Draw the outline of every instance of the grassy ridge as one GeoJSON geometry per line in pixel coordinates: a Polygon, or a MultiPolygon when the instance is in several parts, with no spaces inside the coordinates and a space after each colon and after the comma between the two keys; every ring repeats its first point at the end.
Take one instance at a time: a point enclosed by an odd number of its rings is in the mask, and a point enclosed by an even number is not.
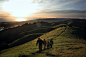
{"type": "MultiPolygon", "coordinates": [[[[1,54],[0,55],[2,57],[86,57],[86,45],[85,34],[86,30],[84,28],[86,27],[82,26],[83,27],[79,26],[73,24],[76,24],[73,22],[75,22],[73,19],[72,21],[68,21],[68,22],[69,23],[65,24],[60,25],[62,24],[50,26],[50,28],[54,28],[55,29],[51,31],[46,33],[40,33],[42,34],[38,33],[28,34],[22,37],[21,39],[17,40],[10,44],[10,45],[13,44],[17,44],[19,41],[22,42],[22,40],[28,39],[28,41],[30,36],[33,37],[31,36],[35,37],[32,35],[39,35],[32,40],[28,42],[21,45],[17,46],[7,49],[0,51],[1,54]],[[46,39],[46,41],[50,41],[48,40],[53,39],[54,43],[53,48],[47,49],[48,50],[44,50],[40,53],[37,53],[38,49],[38,46],[36,46],[37,37],[40,37],[42,39],[46,39]]],[[[22,33],[28,33],[33,31],[37,32],[35,31],[39,31],[36,29],[31,31],[25,32],[22,33]]]]}
{"type": "Polygon", "coordinates": [[[60,25],[45,27],[47,28],[42,27],[44,28],[38,28],[28,31],[20,33],[19,36],[21,36],[21,38],[16,40],[9,44],[10,47],[16,46],[27,42],[32,40],[39,36],[43,35],[43,34],[53,30],[58,27],[62,27],[67,25],[65,24],[58,24],[60,25]]]}
{"type": "MultiPolygon", "coordinates": [[[[0,32],[0,42],[4,41],[8,44],[16,40],[21,38],[26,35],[34,33],[45,33],[50,31],[54,29],[52,27],[58,24],[58,25],[60,26],[58,26],[56,27],[62,26],[66,26],[62,24],[63,25],[60,25],[59,24],[61,23],[54,23],[40,22],[36,22],[32,24],[24,24],[24,25],[13,28],[7,29],[3,31],[0,32]],[[40,28],[39,25],[39,24],[41,24],[40,28]]],[[[62,22],[65,24],[67,22],[62,22]]],[[[54,28],[56,28],[55,26],[54,28]]]]}
{"type": "Polygon", "coordinates": [[[73,38],[76,39],[74,38],[78,39],[82,39],[86,40],[85,36],[86,32],[86,30],[78,27],[69,27],[68,25],[66,32],[60,36],[63,36],[69,38],[73,38]]]}
{"type": "MultiPolygon", "coordinates": [[[[19,46],[17,46],[6,50],[3,50],[1,53],[3,53],[1,54],[2,56],[15,56],[16,54],[18,55],[21,54],[21,51],[23,51],[22,53],[24,53],[24,54],[30,54],[30,53],[35,52],[38,50],[38,47],[35,45],[36,44],[36,41],[37,39],[35,39],[31,41],[21,45],[19,46]],[[4,52],[6,52],[4,53],[4,52]],[[8,54],[8,53],[10,53],[8,54]],[[4,54],[5,54],[5,55],[4,54]],[[7,54],[7,55],[6,55],[7,54]],[[14,55],[13,55],[14,54],[14,55]]],[[[57,29],[59,31],[58,36],[61,31],[60,30],[62,29],[62,32],[64,28],[63,29],[62,28],[57,29]]],[[[43,37],[45,34],[43,36],[41,36],[42,39],[45,39],[45,37],[43,37]],[[42,37],[43,37],[43,38],[42,37]]],[[[46,38],[47,40],[48,38],[46,38]]],[[[52,32],[54,32],[52,31],[52,32]]],[[[46,33],[47,34],[47,33],[46,33]]]]}
{"type": "MultiPolygon", "coordinates": [[[[35,44],[37,39],[35,39],[31,41],[26,43],[19,46],[14,47],[6,50],[3,50],[1,53],[3,54],[0,54],[1,56],[2,57],[8,57],[6,56],[11,57],[16,57],[14,56],[19,57],[20,56],[21,57],[25,56],[29,57],[27,56],[34,57],[59,57],[57,56],[62,57],[69,57],[67,56],[71,57],[69,56],[73,57],[71,56],[76,57],[85,57],[86,55],[86,50],[85,52],[86,48],[85,44],[86,46],[86,41],[82,39],[79,39],[73,36],[76,36],[70,33],[69,34],[69,30],[71,33],[71,28],[73,31],[73,28],[71,27],[61,27],[59,28],[58,28],[41,36],[40,35],[41,39],[46,39],[48,42],[49,39],[53,39],[54,43],[53,48],[49,49],[46,50],[41,52],[42,53],[38,53],[35,51],[38,51],[38,48],[35,44]],[[64,35],[67,34],[68,33],[68,35],[64,35]]],[[[76,30],[78,29],[76,28],[75,28],[76,30]]]]}

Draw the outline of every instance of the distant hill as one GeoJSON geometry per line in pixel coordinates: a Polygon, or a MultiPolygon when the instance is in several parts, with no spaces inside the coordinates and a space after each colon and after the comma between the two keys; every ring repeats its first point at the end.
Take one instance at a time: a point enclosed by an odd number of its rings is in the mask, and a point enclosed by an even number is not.
{"type": "Polygon", "coordinates": [[[86,20],[84,19],[73,19],[69,25],[71,28],[73,26],[81,28],[86,29],[86,20]]]}
{"type": "Polygon", "coordinates": [[[20,22],[14,21],[10,22],[12,21],[8,22],[0,22],[0,27],[4,27],[4,29],[15,28],[13,27],[22,26],[24,24],[29,23],[27,24],[31,23],[29,24],[36,22],[42,22],[40,21],[47,22],[59,22],[69,20],[71,19],[59,18],[61,19],[57,18],[45,18],[43,19],[35,19],[27,21],[24,21],[20,22]]]}

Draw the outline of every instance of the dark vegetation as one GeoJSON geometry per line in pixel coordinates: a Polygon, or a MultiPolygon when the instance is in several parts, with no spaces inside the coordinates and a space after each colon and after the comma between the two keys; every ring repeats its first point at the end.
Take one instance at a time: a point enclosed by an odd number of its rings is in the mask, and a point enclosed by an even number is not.
{"type": "Polygon", "coordinates": [[[79,19],[72,19],[74,20],[70,21],[71,23],[67,26],[72,27],[73,27],[72,30],[73,30],[71,34],[74,34],[75,36],[79,36],[78,37],[86,40],[86,20],[82,19],[83,20],[79,19]],[[77,29],[74,28],[75,26],[76,28],[77,29]]]}
{"type": "Polygon", "coordinates": [[[68,26],[73,27],[73,26],[81,28],[86,29],[86,20],[84,19],[80,20],[82,19],[73,19],[71,24],[68,26]]]}
{"type": "Polygon", "coordinates": [[[54,22],[50,23],[46,22],[40,22],[28,23],[30,24],[26,23],[21,26],[16,27],[14,28],[10,28],[0,32],[0,50],[6,49],[7,48],[12,47],[25,43],[34,39],[48,32],[60,27],[67,27],[65,26],[73,27],[77,27],[77,29],[73,29],[75,28],[72,29],[75,31],[70,33],[73,34],[79,37],[80,38],[85,39],[86,40],[85,36],[86,32],[86,27],[85,23],[86,25],[86,20],[81,19],[83,20],[79,19],[73,19],[73,20],[58,22],[54,22]],[[81,29],[78,29],[79,28],[81,29]],[[9,44],[11,45],[8,45],[9,44]]]}
{"type": "Polygon", "coordinates": [[[8,46],[6,48],[16,46],[24,43],[32,40],[35,39],[35,38],[40,36],[47,32],[48,32],[55,29],[55,28],[60,27],[67,26],[65,25],[61,25],[58,24],[63,24],[61,23],[66,24],[68,23],[66,21],[62,22],[59,22],[55,23],[57,22],[50,23],[44,22],[40,21],[42,22],[35,22],[31,24],[30,22],[30,24],[26,23],[21,26],[20,26],[13,28],[6,29],[0,32],[0,40],[1,44],[0,42],[0,48],[1,50],[4,49],[3,47],[8,46]],[[9,46],[8,44],[9,44],[12,43],[13,44],[9,46]],[[59,25],[59,26],[54,27],[55,25],[59,25]],[[11,42],[14,42],[17,41],[19,42],[13,43],[11,42]],[[28,34],[29,36],[25,38],[25,36],[27,36],[28,34]],[[5,42],[7,44],[2,44],[5,42]],[[19,40],[20,41],[18,41],[18,40],[19,40]]]}

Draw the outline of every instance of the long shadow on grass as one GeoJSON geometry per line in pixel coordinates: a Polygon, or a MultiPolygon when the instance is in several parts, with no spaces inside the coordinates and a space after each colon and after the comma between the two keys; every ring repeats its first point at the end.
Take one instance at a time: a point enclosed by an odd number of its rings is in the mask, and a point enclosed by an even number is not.
{"type": "Polygon", "coordinates": [[[17,57],[31,57],[28,55],[20,55],[17,57]]]}
{"type": "MultiPolygon", "coordinates": [[[[42,51],[45,51],[43,50],[41,51],[37,51],[33,53],[30,54],[32,55],[27,55],[21,54],[17,56],[19,57],[35,57],[33,56],[40,54],[38,53],[42,53],[42,51]]],[[[53,55],[51,53],[51,56],[55,56],[53,55]]],[[[46,54],[49,55],[50,55],[50,54],[46,54]]],[[[46,50],[47,50],[47,49],[46,48],[46,50]]]]}
{"type": "MultiPolygon", "coordinates": [[[[45,33],[32,33],[34,34],[27,35],[21,38],[10,44],[10,47],[12,47],[20,45],[32,40],[44,34],[45,33]]],[[[48,32],[53,30],[57,28],[50,28],[49,27],[48,32]]],[[[61,26],[57,27],[59,28],[60,27],[64,27],[62,26],[67,27],[63,25],[61,26]]],[[[60,35],[65,31],[66,30],[62,31],[62,33],[60,35]]],[[[46,30],[46,32],[47,32],[47,31],[46,30]]],[[[59,35],[58,34],[58,36],[59,36],[59,35]]]]}
{"type": "Polygon", "coordinates": [[[22,39],[19,39],[14,42],[10,44],[10,47],[12,47],[20,45],[32,40],[44,34],[45,33],[38,33],[34,34],[26,35],[27,36],[20,38],[22,39]]]}
{"type": "Polygon", "coordinates": [[[47,50],[49,49],[44,49],[41,51],[37,51],[33,53],[30,53],[34,55],[40,53],[45,53],[43,51],[47,50]]]}
{"type": "MultiPolygon", "coordinates": [[[[48,51],[47,52],[42,52],[49,49],[44,49],[42,51],[36,51],[37,52],[31,53],[33,56],[38,54],[41,53],[41,54],[44,54],[45,53],[46,54],[46,56],[56,57],[57,55],[54,55],[55,54],[49,53],[48,51]]],[[[50,49],[50,48],[49,48],[50,49]]]]}
{"type": "MultiPolygon", "coordinates": [[[[40,52],[41,51],[37,51],[33,53],[32,54],[31,52],[32,56],[30,54],[31,57],[35,57],[33,56],[37,55],[41,53],[41,54],[45,54],[46,56],[55,57],[61,57],[61,55],[55,55],[51,53],[48,52],[50,51],[44,52],[42,51],[49,50],[47,49],[43,50],[40,52]]],[[[48,48],[50,49],[52,48],[48,48]]]]}

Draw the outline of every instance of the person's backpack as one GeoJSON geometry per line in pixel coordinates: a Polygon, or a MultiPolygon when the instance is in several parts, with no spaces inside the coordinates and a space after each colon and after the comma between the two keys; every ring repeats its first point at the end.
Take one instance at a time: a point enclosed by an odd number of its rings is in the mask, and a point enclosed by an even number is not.
{"type": "Polygon", "coordinates": [[[50,45],[54,44],[53,43],[53,41],[50,41],[50,45]]]}

